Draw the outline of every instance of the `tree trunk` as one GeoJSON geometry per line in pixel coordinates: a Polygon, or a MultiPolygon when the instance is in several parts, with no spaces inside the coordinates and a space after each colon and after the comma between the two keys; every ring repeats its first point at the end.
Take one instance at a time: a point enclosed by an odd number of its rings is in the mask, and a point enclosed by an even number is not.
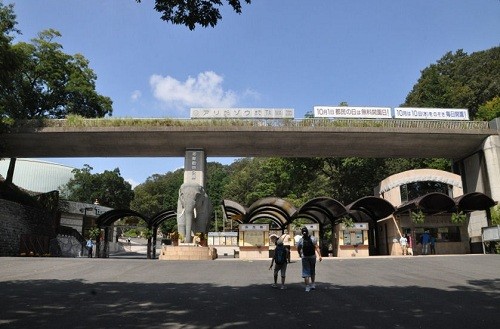
{"type": "Polygon", "coordinates": [[[16,158],[10,158],[9,168],[8,168],[6,180],[5,182],[8,184],[12,184],[14,171],[15,168],[16,158]]]}

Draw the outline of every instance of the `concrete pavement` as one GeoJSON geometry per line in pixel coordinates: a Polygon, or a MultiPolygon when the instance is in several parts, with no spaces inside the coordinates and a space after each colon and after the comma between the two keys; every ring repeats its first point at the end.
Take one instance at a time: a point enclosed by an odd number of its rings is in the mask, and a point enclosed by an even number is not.
{"type": "Polygon", "coordinates": [[[459,255],[455,256],[375,257],[360,259],[326,259],[317,266],[317,290],[305,293],[300,273],[300,262],[288,264],[286,291],[271,289],[272,272],[268,270],[270,261],[245,261],[238,259],[218,259],[214,261],[165,261],[141,259],[37,258],[0,258],[0,328],[254,328],[494,328],[500,326],[500,255],[459,255]]]}

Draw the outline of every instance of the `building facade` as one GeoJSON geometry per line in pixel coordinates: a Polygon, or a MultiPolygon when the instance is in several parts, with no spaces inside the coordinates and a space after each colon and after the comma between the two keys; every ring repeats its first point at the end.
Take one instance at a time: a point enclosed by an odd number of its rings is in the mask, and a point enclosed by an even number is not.
{"type": "Polygon", "coordinates": [[[407,171],[390,176],[383,180],[375,190],[375,195],[385,199],[392,203],[397,210],[393,215],[378,222],[378,237],[377,241],[379,254],[392,255],[402,255],[402,248],[400,244],[400,236],[405,236],[408,241],[409,252],[413,255],[421,255],[423,251],[422,237],[426,231],[435,242],[435,254],[465,254],[471,252],[471,237],[480,236],[480,227],[487,226],[486,211],[477,211],[465,214],[462,221],[453,220],[454,213],[449,211],[455,206],[453,200],[463,195],[462,181],[460,176],[449,172],[432,169],[417,169],[407,171]]]}

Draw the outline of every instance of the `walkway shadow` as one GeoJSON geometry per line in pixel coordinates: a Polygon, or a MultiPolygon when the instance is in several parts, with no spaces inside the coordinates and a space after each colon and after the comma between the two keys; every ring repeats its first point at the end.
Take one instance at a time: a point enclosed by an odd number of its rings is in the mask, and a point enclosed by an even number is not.
{"type": "Polygon", "coordinates": [[[287,290],[278,290],[262,284],[239,287],[227,285],[221,286],[211,284],[133,283],[110,282],[90,283],[79,280],[41,280],[0,282],[1,300],[0,327],[11,328],[180,328],[404,328],[498,328],[500,323],[499,294],[500,279],[492,280],[469,281],[470,286],[458,286],[443,290],[413,286],[405,287],[361,286],[340,286],[332,284],[320,284],[314,292],[306,293],[300,283],[290,284],[287,290]]]}

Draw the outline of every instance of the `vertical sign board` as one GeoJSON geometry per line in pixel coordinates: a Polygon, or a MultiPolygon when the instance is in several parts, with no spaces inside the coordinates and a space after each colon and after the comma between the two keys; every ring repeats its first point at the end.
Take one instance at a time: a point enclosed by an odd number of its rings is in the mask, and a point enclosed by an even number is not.
{"type": "Polygon", "coordinates": [[[205,181],[204,177],[206,158],[203,150],[191,150],[187,149],[185,154],[184,175],[184,183],[196,183],[204,187],[205,187],[205,181]]]}

